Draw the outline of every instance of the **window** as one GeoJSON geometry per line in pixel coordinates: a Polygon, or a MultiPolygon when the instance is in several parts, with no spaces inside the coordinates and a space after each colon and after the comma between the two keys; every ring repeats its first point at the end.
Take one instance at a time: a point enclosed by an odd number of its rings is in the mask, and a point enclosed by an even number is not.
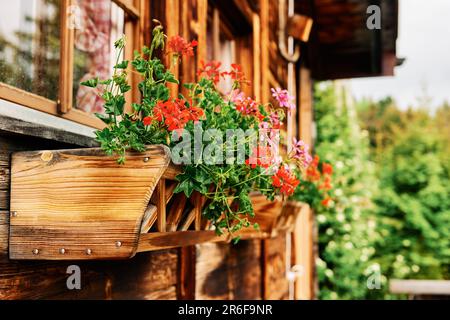
{"type": "MultiPolygon", "coordinates": [[[[208,17],[208,34],[207,32],[208,41],[207,56],[208,60],[221,61],[223,70],[231,70],[231,64],[236,62],[236,44],[231,31],[223,22],[223,18],[221,18],[219,9],[215,8],[211,8],[208,17]]],[[[231,91],[232,85],[231,79],[227,78],[219,83],[218,88],[224,95],[231,91]]]]}
{"type": "Polygon", "coordinates": [[[29,0],[19,0],[10,2],[2,8],[0,23],[0,81],[23,90],[40,95],[51,100],[56,100],[58,96],[59,81],[60,49],[60,8],[57,1],[29,0]]]}
{"type": "MultiPolygon", "coordinates": [[[[243,15],[238,7],[236,7],[230,2],[210,0],[208,11],[207,40],[207,60],[221,61],[223,70],[231,70],[231,63],[236,63],[241,64],[248,80],[252,80],[253,76],[253,43],[252,26],[243,15]]],[[[218,88],[221,92],[225,94],[229,93],[232,87],[232,80],[227,78],[219,83],[218,88]]],[[[253,86],[244,86],[243,90],[246,94],[251,95],[255,94],[253,86]]]]}
{"type": "Polygon", "coordinates": [[[80,9],[80,25],[74,31],[74,59],[73,68],[74,72],[73,81],[73,98],[72,103],[75,108],[90,113],[103,113],[103,102],[94,89],[80,86],[80,82],[96,77],[103,79],[108,79],[111,75],[111,71],[114,66],[116,53],[114,49],[114,41],[121,37],[124,33],[124,11],[114,3],[108,0],[77,0],[76,3],[80,9]]]}
{"type": "MultiPolygon", "coordinates": [[[[115,62],[114,41],[126,33],[128,47],[124,54],[124,59],[132,59],[133,50],[141,47],[140,24],[145,2],[138,0],[19,0],[11,2],[0,11],[0,99],[4,99],[97,128],[104,126],[92,113],[102,112],[102,102],[94,90],[79,86],[80,82],[93,77],[108,78],[115,62]]],[[[129,96],[138,95],[134,91],[129,96]]]]}

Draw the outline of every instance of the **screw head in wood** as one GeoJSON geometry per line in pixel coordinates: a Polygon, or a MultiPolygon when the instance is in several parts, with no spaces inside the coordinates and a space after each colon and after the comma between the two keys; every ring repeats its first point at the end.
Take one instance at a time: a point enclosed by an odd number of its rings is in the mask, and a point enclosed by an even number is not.
{"type": "Polygon", "coordinates": [[[91,255],[92,254],[92,250],[88,248],[86,251],[87,256],[88,255],[91,255]]]}
{"type": "Polygon", "coordinates": [[[115,244],[117,248],[120,248],[122,246],[122,242],[121,241],[117,241],[115,244]]]}
{"type": "Polygon", "coordinates": [[[18,215],[16,211],[12,211],[11,213],[11,217],[17,217],[17,215],[18,215]]]}
{"type": "Polygon", "coordinates": [[[147,163],[148,161],[149,163],[150,158],[148,157],[146,157],[142,160],[147,163]]]}
{"type": "Polygon", "coordinates": [[[63,248],[62,247],[59,251],[60,254],[65,254],[66,250],[63,248]]]}
{"type": "Polygon", "coordinates": [[[39,250],[37,249],[33,249],[33,251],[32,251],[34,255],[38,255],[39,254],[39,250]]]}

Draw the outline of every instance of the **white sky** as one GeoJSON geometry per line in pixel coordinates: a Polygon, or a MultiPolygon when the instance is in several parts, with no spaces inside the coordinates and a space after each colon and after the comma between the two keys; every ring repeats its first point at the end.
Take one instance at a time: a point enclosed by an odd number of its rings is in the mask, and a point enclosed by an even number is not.
{"type": "Polygon", "coordinates": [[[450,0],[399,0],[399,33],[397,43],[397,56],[407,58],[402,66],[395,68],[395,77],[391,77],[356,79],[350,81],[353,94],[358,99],[364,97],[378,99],[389,95],[394,97],[400,107],[405,108],[418,105],[418,98],[426,96],[431,98],[431,110],[446,101],[450,101],[450,0]]]}

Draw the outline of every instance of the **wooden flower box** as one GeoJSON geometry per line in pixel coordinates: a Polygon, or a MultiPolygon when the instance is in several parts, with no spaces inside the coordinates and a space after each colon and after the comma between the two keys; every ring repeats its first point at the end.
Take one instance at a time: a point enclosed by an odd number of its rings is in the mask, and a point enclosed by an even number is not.
{"type": "MultiPolygon", "coordinates": [[[[219,237],[202,218],[202,209],[206,202],[198,193],[188,199],[182,194],[173,194],[177,183],[175,178],[180,171],[170,163],[169,149],[163,146],[149,146],[145,153],[127,153],[125,165],[117,165],[116,158],[107,156],[99,149],[89,149],[23,152],[12,154],[11,181],[9,254],[11,259],[22,260],[74,260],[127,259],[133,257],[136,253],[184,246],[207,242],[229,241],[225,236],[219,237]]],[[[243,239],[268,237],[266,230],[243,230],[239,235],[243,239]]]]}
{"type": "Polygon", "coordinates": [[[276,237],[279,233],[292,232],[297,218],[301,211],[307,207],[307,204],[295,201],[284,201],[279,197],[272,201],[267,200],[265,196],[261,194],[255,194],[251,196],[255,214],[255,217],[251,219],[251,223],[258,223],[262,232],[270,237],[276,237]]]}

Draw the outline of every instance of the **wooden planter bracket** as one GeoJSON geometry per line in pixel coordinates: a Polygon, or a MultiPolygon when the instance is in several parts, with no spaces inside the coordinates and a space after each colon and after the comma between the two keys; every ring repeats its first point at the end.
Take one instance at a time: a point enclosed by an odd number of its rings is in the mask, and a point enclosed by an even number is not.
{"type": "MultiPolygon", "coordinates": [[[[208,222],[202,218],[202,211],[207,202],[201,195],[195,193],[188,199],[183,193],[174,194],[180,169],[170,163],[170,150],[164,146],[149,146],[144,153],[127,153],[124,166],[117,164],[116,157],[106,156],[101,149],[85,149],[23,152],[15,153],[12,157],[11,177],[9,257],[16,260],[97,260],[130,259],[137,253],[192,245],[208,242],[217,242],[230,240],[225,236],[217,236],[208,222]]],[[[253,199],[256,214],[255,221],[262,226],[261,230],[247,229],[238,234],[242,239],[263,238],[276,235],[276,229],[285,230],[287,225],[292,225],[292,206],[284,206],[282,201],[270,202],[256,195],[253,199]]]]}

